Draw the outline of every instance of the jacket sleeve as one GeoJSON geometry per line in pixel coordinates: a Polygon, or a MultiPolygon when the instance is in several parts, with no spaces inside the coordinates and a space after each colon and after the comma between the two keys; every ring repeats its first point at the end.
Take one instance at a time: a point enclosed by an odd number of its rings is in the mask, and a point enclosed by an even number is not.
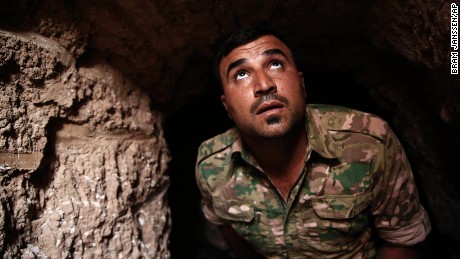
{"type": "Polygon", "coordinates": [[[386,241],[398,245],[409,246],[423,241],[429,233],[431,229],[429,218],[423,207],[420,203],[417,190],[410,165],[408,159],[402,146],[392,130],[387,125],[388,129],[385,141],[380,148],[375,165],[377,174],[373,191],[373,198],[372,213],[374,217],[374,223],[379,236],[386,241]]]}
{"type": "Polygon", "coordinates": [[[201,207],[204,215],[207,220],[216,225],[223,225],[228,223],[226,221],[215,214],[214,209],[212,196],[210,192],[209,187],[207,180],[215,174],[216,170],[214,170],[212,165],[202,161],[198,157],[195,172],[196,181],[201,194],[201,207]]]}

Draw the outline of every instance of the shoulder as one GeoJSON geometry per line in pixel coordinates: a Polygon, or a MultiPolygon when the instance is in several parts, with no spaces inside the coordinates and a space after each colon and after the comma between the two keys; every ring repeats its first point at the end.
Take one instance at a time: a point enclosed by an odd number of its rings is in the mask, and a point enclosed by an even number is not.
{"type": "Polygon", "coordinates": [[[225,183],[231,173],[230,166],[231,168],[232,153],[234,144],[237,140],[238,135],[236,129],[234,128],[205,141],[199,146],[195,172],[197,181],[202,187],[202,189],[213,189],[221,184],[225,183]]]}
{"type": "Polygon", "coordinates": [[[206,160],[216,156],[223,157],[227,156],[231,154],[231,148],[232,144],[236,141],[238,135],[235,128],[231,128],[225,132],[207,140],[201,143],[198,149],[197,165],[206,160]]]}
{"type": "Polygon", "coordinates": [[[308,105],[309,113],[316,119],[321,121],[323,126],[329,131],[336,131],[360,133],[369,135],[382,141],[384,141],[389,131],[389,127],[387,122],[378,116],[373,114],[349,108],[341,106],[320,104],[312,104],[308,105]]]}

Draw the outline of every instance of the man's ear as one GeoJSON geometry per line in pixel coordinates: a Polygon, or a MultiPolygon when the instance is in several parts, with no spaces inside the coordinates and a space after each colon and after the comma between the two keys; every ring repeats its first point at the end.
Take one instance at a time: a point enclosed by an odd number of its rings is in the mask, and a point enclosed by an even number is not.
{"type": "Polygon", "coordinates": [[[306,98],[306,89],[304,81],[304,77],[303,72],[300,72],[299,70],[299,75],[302,82],[302,85],[304,93],[304,97],[306,98]]]}
{"type": "Polygon", "coordinates": [[[228,108],[226,103],[226,99],[224,94],[222,94],[220,100],[221,98],[221,101],[224,107],[225,108],[230,119],[232,119],[232,118],[229,112],[228,113],[228,108]]]}

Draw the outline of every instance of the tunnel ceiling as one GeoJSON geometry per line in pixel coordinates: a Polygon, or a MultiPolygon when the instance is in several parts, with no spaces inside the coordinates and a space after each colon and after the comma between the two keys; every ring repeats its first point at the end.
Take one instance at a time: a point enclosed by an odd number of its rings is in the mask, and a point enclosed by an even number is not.
{"type": "Polygon", "coordinates": [[[168,108],[180,106],[188,97],[200,95],[209,85],[212,56],[219,39],[240,26],[263,20],[279,31],[291,41],[300,62],[306,68],[318,66],[356,74],[366,66],[375,70],[382,51],[397,55],[416,65],[432,69],[448,67],[450,4],[444,1],[375,1],[271,1],[211,1],[207,0],[187,1],[143,0],[53,1],[4,1],[1,10],[4,24],[18,30],[31,30],[53,39],[65,47],[75,55],[79,66],[83,66],[97,59],[103,59],[150,93],[156,104],[168,108]]]}

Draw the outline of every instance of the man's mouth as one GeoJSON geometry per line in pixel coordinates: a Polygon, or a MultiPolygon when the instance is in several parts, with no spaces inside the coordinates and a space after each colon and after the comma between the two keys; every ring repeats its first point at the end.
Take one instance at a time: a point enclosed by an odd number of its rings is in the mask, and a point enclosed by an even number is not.
{"type": "Polygon", "coordinates": [[[284,104],[280,102],[276,101],[269,101],[261,104],[256,110],[256,115],[259,115],[266,112],[277,109],[285,107],[284,106],[284,104]]]}
{"type": "Polygon", "coordinates": [[[288,106],[288,99],[282,96],[270,93],[264,96],[260,97],[251,105],[250,110],[251,114],[259,115],[269,113],[269,114],[274,113],[276,113],[278,109],[279,110],[288,106]]]}

